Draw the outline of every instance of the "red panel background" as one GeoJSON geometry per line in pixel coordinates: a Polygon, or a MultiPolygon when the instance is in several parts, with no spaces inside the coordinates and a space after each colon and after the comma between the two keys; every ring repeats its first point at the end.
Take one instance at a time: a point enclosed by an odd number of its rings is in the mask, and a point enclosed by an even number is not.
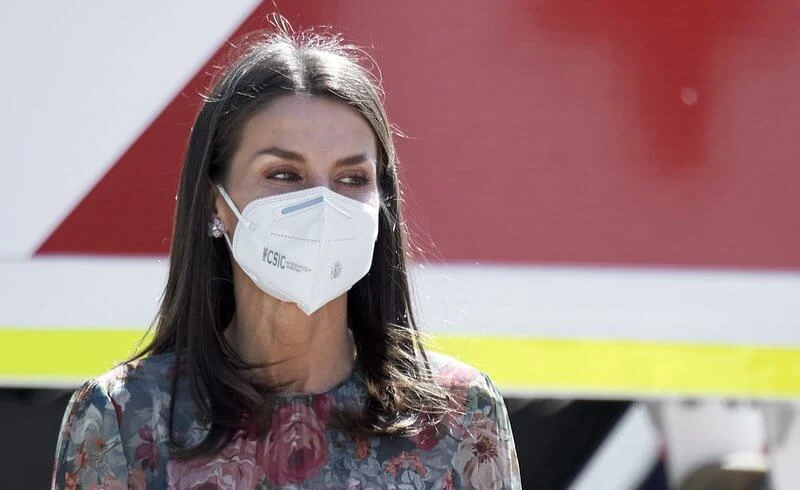
{"type": "MultiPolygon", "coordinates": [[[[427,253],[451,261],[563,263],[775,268],[800,268],[800,165],[800,91],[799,5],[791,0],[668,1],[554,0],[491,2],[359,2],[294,2],[280,8],[296,25],[333,24],[357,43],[368,46],[382,68],[390,116],[409,137],[399,141],[413,225],[427,253]]],[[[43,245],[38,253],[125,254],[163,254],[167,251],[178,169],[198,99],[212,61],[192,80],[43,245]]],[[[259,7],[234,37],[259,26],[274,7],[271,1],[259,7]]]]}

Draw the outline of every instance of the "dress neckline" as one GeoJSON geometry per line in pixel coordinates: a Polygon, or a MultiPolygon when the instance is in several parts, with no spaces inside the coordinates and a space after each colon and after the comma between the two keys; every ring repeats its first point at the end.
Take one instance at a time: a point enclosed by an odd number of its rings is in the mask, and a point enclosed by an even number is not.
{"type": "Polygon", "coordinates": [[[277,393],[272,395],[274,400],[279,403],[301,400],[312,400],[323,397],[334,396],[346,387],[358,382],[361,377],[361,370],[357,359],[351,370],[346,377],[326,390],[315,392],[299,392],[277,393]]]}

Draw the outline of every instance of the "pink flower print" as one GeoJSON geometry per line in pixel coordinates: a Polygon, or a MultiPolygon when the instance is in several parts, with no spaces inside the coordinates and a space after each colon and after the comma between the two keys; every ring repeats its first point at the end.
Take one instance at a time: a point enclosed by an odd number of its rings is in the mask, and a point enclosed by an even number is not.
{"type": "Polygon", "coordinates": [[[371,450],[371,444],[369,440],[361,436],[356,436],[355,439],[356,448],[355,453],[355,458],[360,461],[366,460],[370,456],[371,450]]]}
{"type": "Polygon", "coordinates": [[[143,442],[136,447],[135,454],[136,461],[141,461],[141,467],[144,469],[154,470],[160,458],[160,451],[158,446],[154,440],[152,428],[146,425],[138,429],[139,436],[143,442]]]}
{"type": "Polygon", "coordinates": [[[129,477],[128,484],[129,490],[147,490],[146,476],[144,470],[141,468],[137,468],[129,473],[129,477]]]}
{"type": "Polygon", "coordinates": [[[440,490],[455,490],[455,483],[454,470],[450,469],[438,480],[434,486],[435,489],[440,490]]]}
{"type": "Polygon", "coordinates": [[[78,475],[75,473],[67,472],[65,475],[65,490],[77,490],[79,482],[78,475]]]}
{"type": "Polygon", "coordinates": [[[510,475],[504,474],[504,469],[510,466],[498,450],[500,439],[497,426],[494,421],[487,417],[481,412],[474,412],[473,417],[473,423],[466,432],[466,435],[459,445],[456,466],[461,471],[462,483],[467,488],[497,488],[502,487],[504,482],[510,480],[510,475]]]}
{"type": "Polygon", "coordinates": [[[408,438],[410,440],[415,444],[418,449],[426,451],[434,448],[441,440],[435,426],[428,424],[424,429],[408,438]]]}
{"type": "Polygon", "coordinates": [[[88,490],[128,490],[128,487],[124,486],[123,483],[112,474],[110,473],[104,477],[102,483],[93,483],[89,485],[88,490]]]}
{"type": "Polygon", "coordinates": [[[315,474],[324,466],[328,458],[328,449],[325,420],[329,417],[330,404],[326,397],[318,397],[311,406],[299,404],[284,404],[273,414],[269,433],[265,442],[261,442],[256,459],[270,482],[277,485],[298,484],[315,474]]]}
{"type": "Polygon", "coordinates": [[[332,395],[320,395],[316,396],[313,402],[313,408],[314,412],[320,421],[326,424],[330,421],[330,416],[332,405],[332,395]]]}
{"type": "Polygon", "coordinates": [[[84,442],[79,445],[79,446],[76,452],[75,461],[75,466],[77,469],[86,468],[89,462],[89,455],[86,449],[86,443],[84,442]]]}
{"type": "Polygon", "coordinates": [[[406,452],[404,451],[392,458],[383,464],[383,469],[396,478],[400,469],[407,468],[411,469],[421,477],[425,477],[428,471],[422,462],[419,454],[406,452]]]}
{"type": "Polygon", "coordinates": [[[436,379],[441,385],[457,389],[465,396],[468,389],[480,375],[480,372],[469,366],[457,362],[453,362],[442,367],[441,371],[436,375],[436,379]]]}
{"type": "Polygon", "coordinates": [[[480,372],[468,366],[458,363],[447,364],[437,375],[437,381],[448,390],[452,398],[449,409],[443,419],[445,426],[449,427],[456,436],[460,438],[462,429],[461,424],[466,406],[468,394],[470,387],[480,374],[480,372]]]}
{"type": "Polygon", "coordinates": [[[233,490],[254,488],[263,474],[256,463],[257,442],[237,437],[218,453],[213,456],[183,461],[170,460],[167,464],[167,481],[168,489],[185,490],[218,489],[233,490]]]}

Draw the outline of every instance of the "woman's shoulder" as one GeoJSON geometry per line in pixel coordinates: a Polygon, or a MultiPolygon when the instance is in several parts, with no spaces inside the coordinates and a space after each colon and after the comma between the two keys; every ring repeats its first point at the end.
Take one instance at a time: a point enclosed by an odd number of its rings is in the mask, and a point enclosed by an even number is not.
{"type": "Polygon", "coordinates": [[[171,386],[175,371],[175,357],[173,353],[167,353],[129,361],[120,364],[107,372],[85,382],[74,394],[70,403],[73,409],[92,407],[112,409],[120,419],[128,406],[133,405],[141,408],[159,406],[168,401],[171,391],[171,386]]]}
{"type": "Polygon", "coordinates": [[[448,389],[455,403],[452,410],[444,416],[443,422],[455,442],[451,446],[441,445],[452,449],[452,456],[446,459],[455,469],[459,479],[466,488],[482,488],[515,489],[521,487],[515,446],[507,410],[501,394],[491,379],[479,369],[446,355],[429,353],[431,367],[440,385],[448,389]]]}
{"type": "MultiPolygon", "coordinates": [[[[166,440],[167,418],[170,409],[172,379],[175,373],[175,355],[163,354],[124,363],[84,383],[73,395],[66,409],[59,436],[54,481],[54,489],[81,481],[88,486],[98,480],[114,482],[128,471],[127,461],[136,461],[140,469],[154,469],[162,463],[161,455],[164,450],[162,441],[166,440]]],[[[190,421],[181,402],[179,422],[190,421]]]]}
{"type": "Polygon", "coordinates": [[[166,353],[128,361],[122,363],[105,373],[89,381],[88,385],[93,385],[113,398],[126,392],[139,391],[171,391],[171,383],[176,371],[174,353],[166,353]]]}
{"type": "Polygon", "coordinates": [[[496,402],[498,398],[502,400],[498,390],[489,376],[479,369],[455,358],[438,352],[428,352],[428,357],[434,379],[458,398],[464,398],[476,401],[481,400],[485,403],[496,402]]]}
{"type": "Polygon", "coordinates": [[[427,355],[432,374],[437,381],[449,385],[460,384],[471,384],[479,381],[485,374],[479,369],[451,356],[438,352],[428,350],[427,355]]]}

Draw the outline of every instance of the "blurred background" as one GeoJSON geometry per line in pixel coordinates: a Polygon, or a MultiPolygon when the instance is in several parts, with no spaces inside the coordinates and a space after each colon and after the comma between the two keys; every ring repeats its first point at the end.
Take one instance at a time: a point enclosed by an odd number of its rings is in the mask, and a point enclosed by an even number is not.
{"type": "Polygon", "coordinates": [[[268,13],[281,12],[297,29],[324,25],[365,49],[379,64],[390,118],[404,136],[397,141],[406,187],[406,210],[415,245],[414,283],[421,322],[436,348],[486,370],[508,398],[525,488],[644,489],[800,489],[800,47],[800,3],[790,0],[531,0],[435,2],[310,1],[143,1],[135,2],[3,2],[0,6],[1,93],[6,97],[0,120],[4,236],[0,249],[0,489],[46,488],[49,481],[58,429],[67,398],[82,381],[126,358],[153,318],[165,276],[178,174],[192,121],[215,66],[224,61],[229,41],[265,26],[268,13]]]}

